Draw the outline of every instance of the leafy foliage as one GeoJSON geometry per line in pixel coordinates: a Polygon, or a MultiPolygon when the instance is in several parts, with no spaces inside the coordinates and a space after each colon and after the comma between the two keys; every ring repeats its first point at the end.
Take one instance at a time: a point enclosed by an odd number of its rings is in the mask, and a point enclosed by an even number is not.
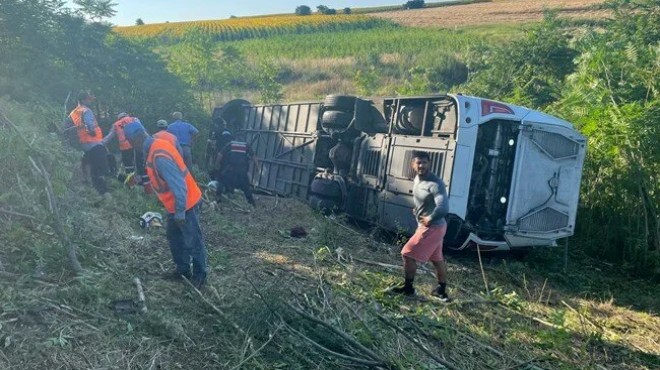
{"type": "Polygon", "coordinates": [[[309,6],[305,5],[301,5],[295,8],[295,14],[300,16],[311,15],[311,9],[309,6]]]}
{"type": "Polygon", "coordinates": [[[571,47],[569,35],[562,28],[562,22],[553,14],[547,14],[544,22],[531,28],[523,39],[492,50],[476,50],[470,64],[473,71],[469,87],[472,93],[479,96],[497,97],[501,99],[535,107],[542,107],[557,99],[561,92],[564,77],[573,71],[574,67],[573,60],[578,53],[571,47]]]}
{"type": "Polygon", "coordinates": [[[203,119],[204,114],[198,110],[197,104],[178,77],[168,72],[162,58],[139,43],[124,38],[112,33],[109,26],[98,23],[89,23],[55,0],[42,0],[32,1],[8,0],[0,3],[0,46],[3,50],[0,66],[0,95],[8,95],[19,101],[64,102],[68,94],[87,89],[94,91],[98,99],[96,109],[102,125],[109,125],[119,111],[128,111],[138,116],[146,123],[154,122],[175,110],[187,111],[195,119],[203,119]]]}
{"type": "Polygon", "coordinates": [[[495,49],[492,54],[484,53],[471,61],[473,72],[467,87],[471,93],[519,103],[547,110],[572,122],[588,137],[589,146],[582,184],[582,200],[578,218],[578,244],[592,254],[631,267],[637,273],[660,275],[660,177],[660,146],[660,96],[660,20],[657,10],[660,6],[659,0],[612,0],[605,5],[614,11],[614,17],[605,23],[603,29],[588,32],[576,40],[572,40],[560,21],[551,15],[540,25],[529,30],[524,38],[508,46],[495,49]]]}
{"type": "Polygon", "coordinates": [[[403,8],[404,9],[420,9],[425,7],[425,1],[423,0],[411,0],[404,3],[403,8]]]}

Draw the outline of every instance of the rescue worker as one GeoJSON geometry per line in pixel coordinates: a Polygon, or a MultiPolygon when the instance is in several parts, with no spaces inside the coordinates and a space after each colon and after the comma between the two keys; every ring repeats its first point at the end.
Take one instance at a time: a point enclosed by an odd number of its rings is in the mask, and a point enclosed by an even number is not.
{"type": "Polygon", "coordinates": [[[175,112],[171,115],[174,120],[175,121],[168,125],[167,131],[176,137],[182,149],[184,161],[187,167],[192,170],[193,161],[192,154],[192,149],[193,137],[199,133],[198,129],[188,122],[183,121],[182,114],[181,112],[175,112]]]}
{"type": "Polygon", "coordinates": [[[180,154],[183,156],[183,153],[181,147],[178,142],[177,137],[167,131],[168,124],[166,120],[157,120],[157,127],[158,131],[152,135],[156,139],[160,139],[165,140],[169,142],[176,147],[180,154]]]}
{"type": "Polygon", "coordinates": [[[214,179],[219,176],[219,163],[216,167],[216,162],[218,154],[234,139],[231,133],[228,129],[225,121],[220,118],[221,122],[212,133],[211,138],[208,142],[209,159],[208,160],[209,176],[214,179]]]}
{"type": "Polygon", "coordinates": [[[135,172],[137,163],[135,154],[133,148],[126,138],[123,129],[125,125],[138,119],[129,115],[124,112],[120,112],[117,117],[117,121],[113,123],[110,131],[103,140],[103,144],[107,146],[108,142],[109,142],[116,137],[118,142],[121,155],[121,159],[125,174],[129,174],[135,172]]]}
{"type": "Polygon", "coordinates": [[[415,233],[409,240],[401,251],[404,267],[404,284],[388,289],[389,293],[401,294],[409,296],[414,296],[416,292],[413,285],[416,272],[417,263],[424,263],[430,260],[435,268],[438,286],[430,293],[444,302],[451,302],[446,290],[447,270],[443,255],[443,239],[447,229],[447,223],[445,218],[448,213],[448,198],[444,181],[429,171],[430,157],[427,152],[415,151],[413,154],[412,167],[416,175],[413,188],[413,196],[415,207],[413,211],[418,222],[418,227],[415,233]]]}
{"type": "Polygon", "coordinates": [[[239,141],[230,141],[218,154],[216,160],[216,166],[218,170],[217,180],[219,184],[217,188],[217,201],[220,202],[222,192],[232,192],[237,188],[243,191],[249,204],[256,206],[253,196],[250,182],[248,177],[249,163],[251,160],[256,168],[258,165],[256,158],[247,143],[239,141]]]}
{"type": "Polygon", "coordinates": [[[201,191],[176,148],[168,141],[154,138],[148,135],[141,123],[133,122],[124,127],[126,136],[136,150],[143,151],[146,161],[146,170],[153,189],[159,199],[168,212],[166,233],[176,270],[167,277],[177,279],[184,277],[192,282],[198,288],[205,284],[207,275],[207,251],[203,238],[199,220],[202,195],[201,191]]]}
{"type": "Polygon", "coordinates": [[[93,112],[89,106],[96,98],[88,92],[84,91],[79,93],[77,97],[78,105],[69,115],[71,121],[76,130],[81,148],[84,152],[82,161],[84,173],[88,167],[92,184],[98,193],[108,198],[110,197],[104,177],[108,171],[107,150],[103,143],[103,134],[93,112]]]}
{"type": "Polygon", "coordinates": [[[209,139],[207,140],[206,159],[207,166],[212,172],[217,154],[229,141],[223,139],[228,137],[227,135],[231,136],[231,132],[228,130],[226,121],[221,117],[217,117],[212,120],[211,129],[209,135],[209,139]]]}
{"type": "Polygon", "coordinates": [[[152,135],[153,137],[169,141],[172,145],[177,146],[179,145],[176,136],[168,132],[167,130],[169,123],[165,120],[162,119],[157,121],[156,126],[158,131],[152,135]]]}

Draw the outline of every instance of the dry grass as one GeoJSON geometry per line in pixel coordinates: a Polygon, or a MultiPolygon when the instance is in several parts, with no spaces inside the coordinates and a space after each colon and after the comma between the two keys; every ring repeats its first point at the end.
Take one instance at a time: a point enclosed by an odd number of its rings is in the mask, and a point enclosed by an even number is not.
{"type": "Polygon", "coordinates": [[[415,10],[405,10],[390,12],[376,13],[370,15],[390,20],[402,25],[409,26],[432,27],[457,27],[492,24],[502,24],[538,21],[543,19],[544,10],[557,10],[560,16],[573,19],[601,19],[609,15],[608,11],[597,9],[598,4],[603,4],[603,0],[548,0],[544,1],[528,0],[504,0],[500,1],[415,10]]]}
{"type": "Polygon", "coordinates": [[[73,279],[64,268],[58,251],[45,256],[34,247],[12,248],[23,240],[13,234],[0,254],[6,270],[0,277],[0,369],[107,368],[146,369],[257,368],[334,368],[357,365],[349,360],[336,358],[303,338],[301,334],[327,348],[351,358],[371,359],[355,343],[365,346],[391,368],[441,369],[440,365],[420,348],[460,369],[525,368],[527,362],[544,369],[565,368],[652,369],[660,365],[660,346],[652,334],[660,331],[657,286],[637,281],[635,295],[620,289],[610,293],[591,287],[594,281],[624,286],[634,283],[609,271],[597,274],[576,265],[566,276],[541,267],[557,262],[551,256],[534,256],[528,264],[492,257],[485,260],[492,293],[486,297],[478,266],[472,256],[450,256],[450,291],[457,301],[447,306],[432,302],[424,293],[432,288],[433,278],[422,273],[417,284],[425,300],[408,301],[385,296],[381,290],[400,279],[398,247],[374,241],[367,234],[314,214],[296,200],[259,197],[257,210],[247,213],[225,203],[219,212],[207,211],[203,216],[211,269],[210,282],[201,299],[188,285],[162,280],[159,275],[172,267],[162,229],[145,232],[136,227],[135,216],[155,206],[140,195],[116,189],[116,204],[80,209],[88,214],[79,226],[80,234],[76,237],[87,274],[73,279]],[[108,306],[111,301],[136,296],[131,281],[135,275],[143,280],[149,311],[146,315],[117,315],[108,306]],[[317,317],[346,334],[346,338],[296,313],[293,308],[317,317]],[[306,239],[288,238],[288,229],[300,225],[310,233],[306,239]],[[45,275],[36,280],[29,267],[41,263],[45,275]],[[391,268],[362,263],[357,259],[382,262],[391,268]],[[405,330],[410,339],[395,330],[392,325],[405,330]]]}

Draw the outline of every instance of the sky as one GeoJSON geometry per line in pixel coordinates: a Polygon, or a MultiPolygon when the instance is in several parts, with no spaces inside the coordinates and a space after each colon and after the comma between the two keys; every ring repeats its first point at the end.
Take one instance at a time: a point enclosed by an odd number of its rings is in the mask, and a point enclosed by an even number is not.
{"type": "Polygon", "coordinates": [[[113,0],[116,5],[117,15],[109,20],[114,25],[134,25],[137,18],[141,18],[145,23],[155,23],[197,20],[220,19],[228,18],[232,15],[237,16],[242,16],[281,13],[293,13],[297,5],[307,5],[315,11],[317,5],[324,5],[331,8],[342,9],[346,7],[362,7],[403,4],[405,0],[316,0],[312,2],[308,0],[245,0],[241,1],[211,0],[113,0]]]}

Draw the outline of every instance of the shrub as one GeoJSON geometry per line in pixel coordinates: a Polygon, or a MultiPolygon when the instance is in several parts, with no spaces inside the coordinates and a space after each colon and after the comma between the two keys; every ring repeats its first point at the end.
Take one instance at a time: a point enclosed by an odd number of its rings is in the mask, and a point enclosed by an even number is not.
{"type": "Polygon", "coordinates": [[[346,7],[343,9],[343,13],[346,14],[351,14],[352,11],[350,7],[346,7]]]}
{"type": "Polygon", "coordinates": [[[425,3],[424,0],[409,0],[411,1],[407,1],[403,6],[403,9],[418,9],[423,8],[425,7],[425,3]]]}
{"type": "Polygon", "coordinates": [[[310,15],[311,13],[311,9],[310,7],[305,5],[302,5],[295,8],[295,14],[301,16],[310,15]]]}

